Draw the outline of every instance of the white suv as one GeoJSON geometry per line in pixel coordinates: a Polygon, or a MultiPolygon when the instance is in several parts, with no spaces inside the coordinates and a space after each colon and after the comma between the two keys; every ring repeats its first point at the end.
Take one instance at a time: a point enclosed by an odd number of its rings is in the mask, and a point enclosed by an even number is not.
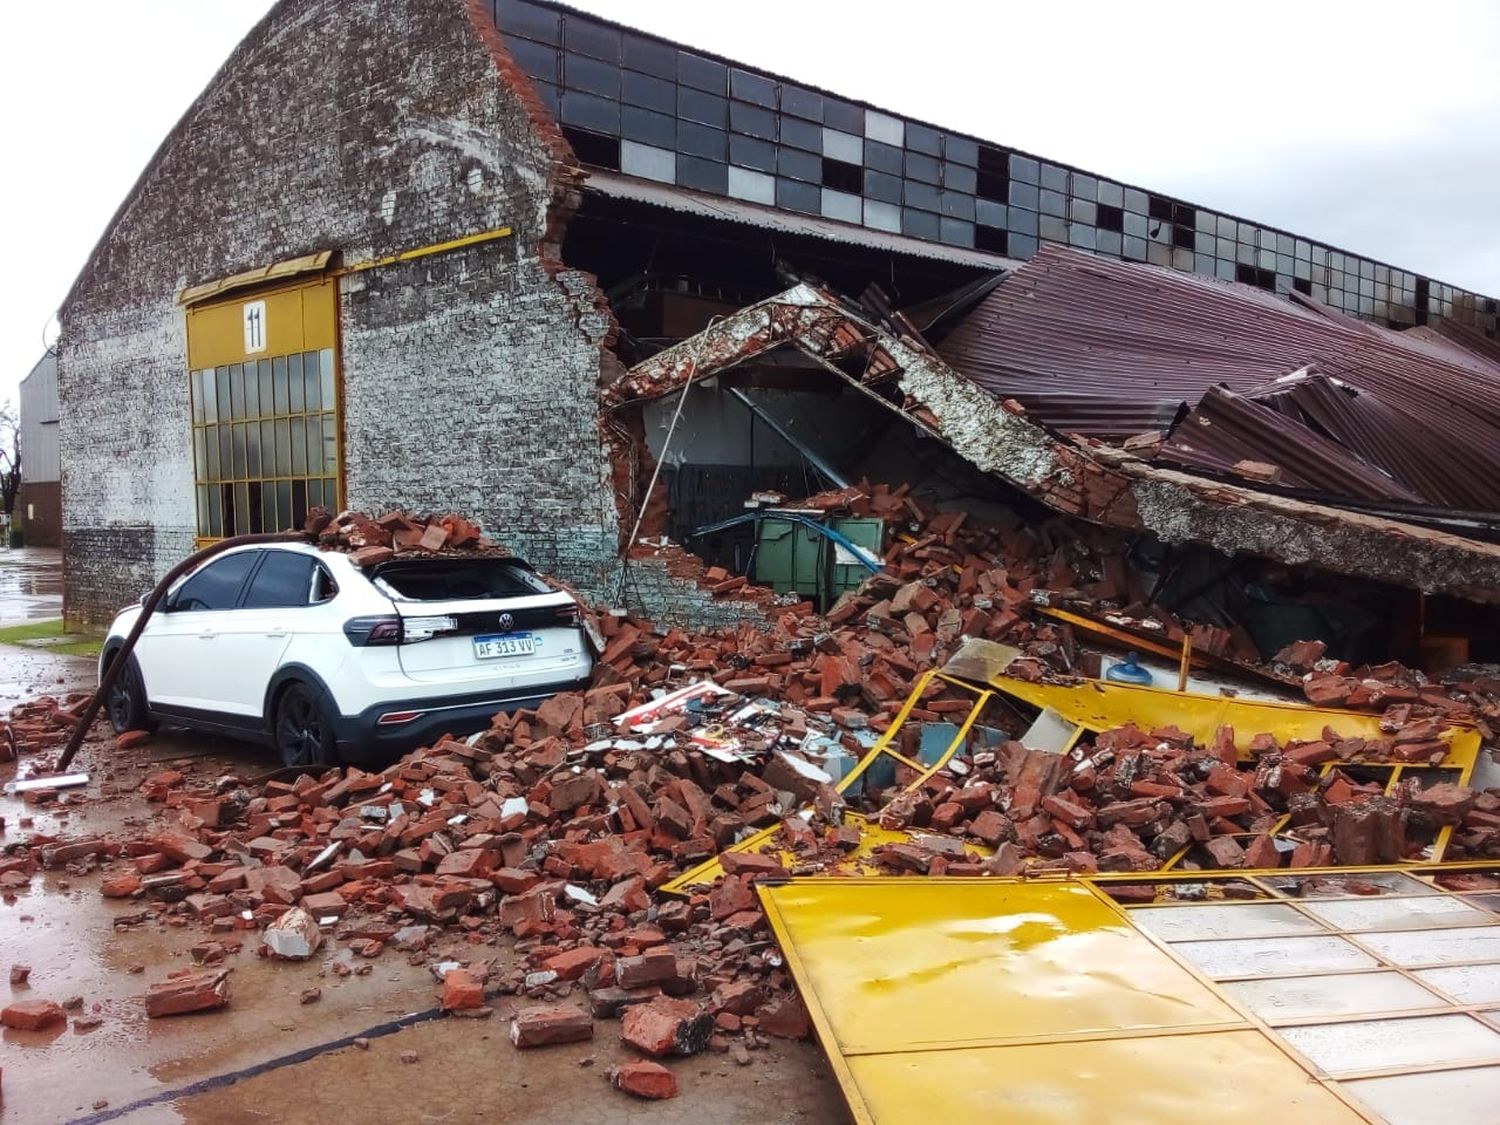
{"type": "MultiPolygon", "coordinates": [[[[274,745],[288,766],[316,766],[342,759],[376,764],[443,733],[464,734],[486,727],[496,711],[535,706],[552,694],[585,686],[593,659],[576,599],[547,585],[521,559],[408,554],[361,571],[347,555],[298,544],[235,548],[214,558],[178,582],[149,621],[106,704],[117,732],[166,721],[274,745]]],[[[100,675],[113,662],[142,608],[137,604],[116,615],[100,655],[100,675]]]]}

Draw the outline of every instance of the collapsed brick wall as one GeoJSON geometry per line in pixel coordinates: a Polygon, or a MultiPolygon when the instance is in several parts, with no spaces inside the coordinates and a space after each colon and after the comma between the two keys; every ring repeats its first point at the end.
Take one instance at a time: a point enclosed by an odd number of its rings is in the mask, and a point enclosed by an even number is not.
{"type": "Polygon", "coordinates": [[[518,551],[589,591],[598,589],[618,546],[618,522],[596,415],[602,346],[613,326],[590,277],[563,269],[554,254],[576,190],[576,164],[524,81],[511,74],[484,5],[455,0],[283,0],[240,46],[159,151],[99,244],[64,305],[60,373],[68,613],[77,622],[100,621],[193,548],[195,528],[184,316],[174,297],[184,287],[321,249],[355,262],[509,225],[513,238],[343,278],[340,295],[347,501],[354,506],[463,509],[518,551]]]}

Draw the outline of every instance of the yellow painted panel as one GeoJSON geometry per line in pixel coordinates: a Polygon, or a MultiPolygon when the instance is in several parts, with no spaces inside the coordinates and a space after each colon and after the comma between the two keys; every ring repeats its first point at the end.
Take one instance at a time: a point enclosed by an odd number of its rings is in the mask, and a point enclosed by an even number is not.
{"type": "Polygon", "coordinates": [[[1231,1007],[1133,928],[1089,888],[1078,884],[1028,885],[985,880],[885,878],[806,880],[758,889],[805,994],[814,993],[841,1054],[856,1054],[1035,1037],[1114,1033],[1122,1030],[1244,1024],[1231,1007]]]}
{"type": "MultiPolygon", "coordinates": [[[[1241,700],[1226,697],[1174,692],[1152,687],[1091,680],[1075,685],[1033,683],[995,675],[988,682],[1001,691],[1039,707],[1051,707],[1068,720],[1098,731],[1132,723],[1145,730],[1172,724],[1201,743],[1211,743],[1219,726],[1233,726],[1241,753],[1256,733],[1269,732],[1282,742],[1293,740],[1319,741],[1325,725],[1344,737],[1382,738],[1378,715],[1297,704],[1241,700]]],[[[1444,733],[1451,746],[1446,764],[1468,770],[1473,764],[1480,742],[1479,732],[1470,727],[1455,727],[1444,733]]]]}
{"type": "Polygon", "coordinates": [[[1179,1036],[893,1054],[850,1059],[848,1065],[863,1101],[856,1119],[888,1125],[929,1122],[957,1125],[1004,1122],[1032,1125],[1162,1125],[1212,1123],[1216,1125],[1325,1125],[1362,1119],[1256,1031],[1244,1030],[1179,1036]]]}
{"type": "Polygon", "coordinates": [[[314,282],[247,294],[232,300],[187,309],[189,366],[193,370],[263,358],[334,347],[336,342],[336,279],[326,278],[314,282]],[[247,352],[246,307],[262,305],[264,346],[247,352]]]}
{"type": "MultiPolygon", "coordinates": [[[[885,829],[872,819],[853,813],[846,813],[844,823],[858,828],[862,836],[856,847],[843,855],[838,863],[820,874],[861,875],[880,875],[880,870],[865,862],[877,848],[886,844],[920,842],[924,833],[919,830],[910,831],[885,829]]],[[[666,893],[685,893],[692,887],[712,884],[724,874],[720,859],[715,857],[679,875],[658,889],[666,893]]],[[[779,830],[779,824],[761,830],[726,850],[736,852],[760,852],[779,830]]],[[[993,854],[994,849],[972,841],[964,841],[964,848],[970,859],[981,860],[993,854]]],[[[784,850],[777,854],[788,871],[804,862],[796,853],[784,850]]]]}

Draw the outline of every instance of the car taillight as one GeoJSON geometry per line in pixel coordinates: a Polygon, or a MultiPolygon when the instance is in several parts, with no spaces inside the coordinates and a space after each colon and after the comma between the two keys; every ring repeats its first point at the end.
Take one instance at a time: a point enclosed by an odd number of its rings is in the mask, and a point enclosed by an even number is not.
{"type": "Polygon", "coordinates": [[[581,609],[577,603],[570,603],[569,605],[557,608],[555,617],[557,624],[564,627],[577,627],[581,621],[581,609]]]}
{"type": "Polygon", "coordinates": [[[402,642],[402,624],[400,616],[368,616],[355,618],[344,623],[343,630],[350,643],[358,647],[396,645],[402,642]]]}

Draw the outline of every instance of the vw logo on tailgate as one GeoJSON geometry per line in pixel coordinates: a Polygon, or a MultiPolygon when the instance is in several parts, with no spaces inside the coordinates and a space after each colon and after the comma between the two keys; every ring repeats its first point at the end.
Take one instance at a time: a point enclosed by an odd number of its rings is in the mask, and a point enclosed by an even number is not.
{"type": "Polygon", "coordinates": [[[513,614],[508,612],[502,612],[498,617],[497,624],[499,629],[507,632],[512,630],[515,623],[515,619],[513,614]]]}

